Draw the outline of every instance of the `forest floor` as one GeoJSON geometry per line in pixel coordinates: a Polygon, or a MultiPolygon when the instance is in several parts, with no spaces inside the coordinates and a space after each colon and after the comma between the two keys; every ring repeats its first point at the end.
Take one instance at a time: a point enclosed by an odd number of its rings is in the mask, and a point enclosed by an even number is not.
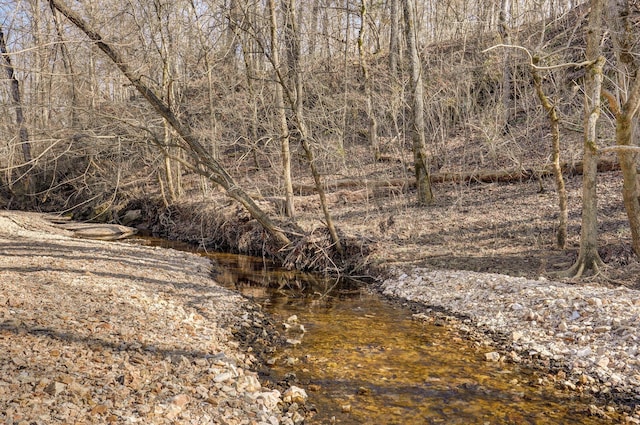
{"type": "MultiPolygon", "coordinates": [[[[402,267],[416,266],[448,270],[464,270],[495,273],[536,279],[540,277],[553,278],[555,274],[571,267],[578,254],[581,219],[581,176],[577,175],[566,179],[569,207],[568,239],[567,248],[562,250],[555,246],[558,211],[558,201],[552,178],[543,180],[543,192],[537,180],[514,183],[447,183],[434,185],[435,200],[431,205],[424,207],[416,206],[414,193],[388,194],[383,197],[368,197],[357,191],[340,191],[337,196],[330,196],[334,201],[331,210],[338,227],[369,241],[373,249],[368,262],[383,269],[393,266],[402,267]]],[[[640,264],[636,259],[631,248],[631,237],[621,195],[622,176],[619,171],[598,174],[599,253],[607,266],[597,276],[586,276],[580,281],[640,288],[640,264]]],[[[306,228],[322,224],[303,217],[299,220],[306,228]]],[[[302,202],[302,210],[309,210],[309,206],[302,202]]]]}
{"type": "MultiPolygon", "coordinates": [[[[258,424],[276,420],[296,422],[300,417],[287,416],[276,406],[284,399],[270,388],[263,388],[252,370],[259,365],[232,329],[268,328],[268,319],[239,296],[214,285],[204,259],[176,251],[68,238],[69,233],[45,224],[27,214],[16,216],[8,212],[0,217],[0,234],[2,270],[0,301],[3,379],[0,383],[0,419],[12,424],[31,418],[36,423],[104,423],[122,418],[144,418],[145,423],[165,423],[168,417],[187,423],[235,423],[248,412],[258,424]]],[[[622,179],[619,171],[599,174],[600,252],[607,265],[601,274],[563,283],[553,281],[553,273],[569,268],[575,260],[579,243],[581,177],[567,178],[570,213],[568,249],[554,249],[557,201],[551,180],[545,180],[542,193],[537,180],[514,184],[448,183],[434,185],[435,201],[431,206],[417,207],[411,192],[372,193],[366,189],[335,190],[330,193],[331,211],[340,230],[371,247],[360,274],[377,278],[388,295],[416,301],[426,307],[437,306],[474,320],[462,324],[480,326],[505,342],[498,358],[510,361],[530,354],[542,369],[553,364],[566,388],[587,387],[596,393],[622,391],[621,398],[636,406],[635,386],[639,378],[635,332],[628,332],[640,307],[635,290],[640,288],[640,265],[631,253],[630,238],[620,193],[622,179]],[[594,331],[608,341],[586,340],[594,331]],[[607,290],[621,285],[634,294],[607,290]],[[560,315],[557,305],[568,310],[567,317],[560,315]],[[565,337],[571,333],[573,343],[569,347],[565,337]],[[511,336],[504,330],[519,330],[511,336]]],[[[322,227],[316,195],[298,197],[299,223],[305,229],[322,227]]],[[[177,221],[176,231],[188,231],[177,221]]],[[[265,197],[260,204],[271,205],[265,197]]]]}
{"type": "Polygon", "coordinates": [[[283,413],[283,399],[296,400],[307,395],[295,388],[285,388],[289,393],[262,386],[255,371],[260,366],[258,349],[273,348],[273,326],[261,309],[238,294],[219,286],[211,278],[212,262],[196,254],[136,245],[74,238],[70,232],[51,225],[42,214],[3,211],[0,215],[0,423],[10,425],[139,423],[150,424],[292,424],[303,418],[295,407],[283,413]],[[253,342],[251,351],[243,343],[247,338],[253,342]]]}

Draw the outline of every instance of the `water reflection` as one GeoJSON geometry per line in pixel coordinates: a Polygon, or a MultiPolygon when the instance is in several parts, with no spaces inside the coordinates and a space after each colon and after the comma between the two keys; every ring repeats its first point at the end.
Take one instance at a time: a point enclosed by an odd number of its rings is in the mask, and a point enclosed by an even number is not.
{"type": "Polygon", "coordinates": [[[592,400],[556,390],[548,385],[537,385],[541,374],[510,364],[487,362],[483,356],[491,348],[478,346],[452,329],[414,320],[411,312],[391,304],[364,289],[352,284],[342,285],[335,281],[292,271],[278,270],[266,261],[249,257],[221,254],[209,254],[217,266],[217,281],[253,299],[281,321],[296,325],[291,327],[296,335],[290,339],[301,342],[280,351],[272,368],[273,381],[279,381],[293,372],[310,397],[308,401],[316,406],[317,414],[305,422],[309,424],[565,424],[601,424],[604,418],[588,416],[588,405],[592,400]],[[299,324],[305,328],[305,333],[300,332],[299,324]]]}
{"type": "Polygon", "coordinates": [[[348,424],[601,424],[603,419],[589,416],[587,407],[589,400],[580,400],[550,387],[536,385],[539,377],[534,371],[520,369],[517,365],[487,362],[484,357],[489,348],[482,349],[451,329],[415,321],[411,312],[390,304],[376,295],[352,285],[341,286],[335,281],[293,272],[273,270],[269,264],[250,264],[256,259],[215,256],[216,260],[224,269],[224,281],[260,303],[283,322],[294,314],[307,331],[299,344],[281,351],[273,368],[274,380],[280,380],[293,371],[301,385],[309,390],[310,400],[317,407],[317,414],[306,422],[310,424],[342,423],[348,424]]]}

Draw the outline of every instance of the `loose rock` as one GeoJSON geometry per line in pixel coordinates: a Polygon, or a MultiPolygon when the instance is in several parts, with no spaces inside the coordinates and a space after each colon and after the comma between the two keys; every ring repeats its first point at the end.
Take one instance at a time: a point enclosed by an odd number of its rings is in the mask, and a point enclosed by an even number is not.
{"type": "MultiPolygon", "coordinates": [[[[578,389],[580,385],[590,385],[593,393],[612,392],[623,398],[640,399],[640,389],[636,376],[640,375],[640,361],[638,357],[640,341],[637,335],[637,324],[640,317],[640,306],[630,301],[639,299],[638,291],[623,287],[615,288],[587,284],[575,285],[551,281],[531,280],[503,275],[465,271],[433,270],[417,268],[411,270],[390,269],[390,277],[380,285],[385,295],[421,303],[427,306],[444,308],[452,316],[460,315],[468,318],[478,328],[506,338],[501,339],[507,359],[518,362],[525,358],[532,364],[545,365],[542,359],[551,359],[567,371],[566,387],[578,389]]],[[[487,361],[498,361],[502,356],[498,351],[484,354],[487,361]]]]}
{"type": "MultiPolygon", "coordinates": [[[[39,215],[2,211],[0,217],[0,316],[2,335],[0,342],[0,423],[85,424],[101,423],[188,424],[277,424],[294,423],[299,417],[282,411],[283,402],[279,391],[263,387],[252,368],[256,359],[243,350],[241,335],[250,335],[251,329],[240,332],[244,320],[259,321],[258,308],[240,295],[219,286],[211,278],[209,260],[193,254],[126,243],[98,241],[74,238],[71,231],[54,227],[39,215]]],[[[258,328],[260,346],[268,344],[267,328],[258,328]]]]}

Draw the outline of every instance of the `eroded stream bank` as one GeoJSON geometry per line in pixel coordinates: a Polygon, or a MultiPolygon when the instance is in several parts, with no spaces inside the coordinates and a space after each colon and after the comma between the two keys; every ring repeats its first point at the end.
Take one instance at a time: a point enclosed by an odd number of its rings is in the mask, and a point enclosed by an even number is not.
{"type": "Polygon", "coordinates": [[[217,265],[216,280],[228,287],[238,290],[257,303],[283,324],[283,333],[291,343],[270,359],[271,366],[262,378],[275,384],[282,381],[304,388],[309,396],[307,403],[308,414],[305,424],[343,423],[420,424],[429,423],[470,424],[599,424],[617,415],[604,406],[596,407],[594,398],[556,389],[545,374],[516,364],[487,361],[492,348],[481,344],[444,323],[427,320],[361,286],[347,285],[309,275],[274,269],[259,259],[223,254],[208,254],[217,265]]]}

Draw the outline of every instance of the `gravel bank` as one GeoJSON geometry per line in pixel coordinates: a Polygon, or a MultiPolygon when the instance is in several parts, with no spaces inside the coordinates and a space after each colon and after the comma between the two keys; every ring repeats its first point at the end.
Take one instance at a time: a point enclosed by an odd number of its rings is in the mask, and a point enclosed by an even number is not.
{"type": "Polygon", "coordinates": [[[307,397],[302,390],[290,388],[282,394],[277,390],[263,387],[254,370],[260,363],[242,342],[249,339],[255,344],[269,345],[268,320],[259,308],[237,294],[218,286],[210,277],[210,262],[198,256],[182,252],[120,243],[73,239],[68,232],[55,228],[36,214],[1,212],[0,217],[0,424],[62,424],[99,423],[144,424],[292,424],[303,420],[294,405],[307,397]]]}
{"type": "Polygon", "coordinates": [[[462,271],[438,271],[416,268],[410,270],[390,269],[390,277],[382,283],[382,290],[385,295],[413,301],[429,306],[443,308],[455,315],[469,318],[462,321],[462,326],[474,326],[497,336],[503,341],[500,356],[487,352],[487,360],[507,360],[519,362],[526,358],[538,364],[559,366],[562,371],[560,383],[567,388],[590,392],[633,404],[640,402],[640,359],[638,323],[640,319],[640,292],[623,287],[611,288],[586,284],[570,284],[541,280],[531,280],[503,275],[462,271]]]}

